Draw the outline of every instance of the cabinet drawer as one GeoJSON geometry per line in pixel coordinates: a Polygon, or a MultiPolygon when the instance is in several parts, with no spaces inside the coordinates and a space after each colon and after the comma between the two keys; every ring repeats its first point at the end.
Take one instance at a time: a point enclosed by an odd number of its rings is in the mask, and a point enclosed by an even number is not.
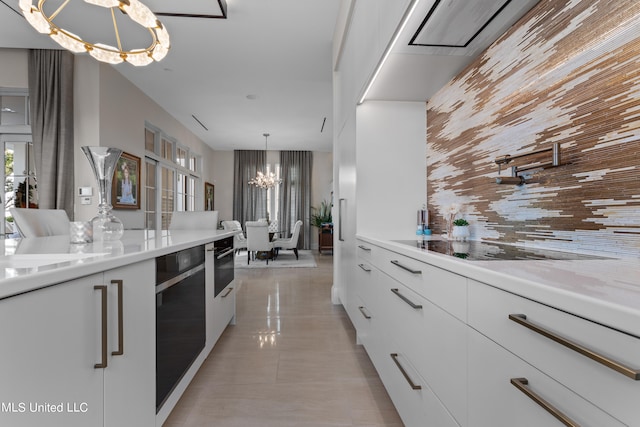
{"type": "Polygon", "coordinates": [[[381,249],[375,246],[361,240],[356,240],[356,255],[360,258],[365,261],[371,261],[373,258],[373,253],[381,249]]]}
{"type": "Polygon", "coordinates": [[[466,322],[467,301],[467,279],[464,277],[400,254],[390,251],[384,250],[379,257],[379,268],[392,277],[459,319],[466,322]]]}
{"type": "Polygon", "coordinates": [[[640,381],[628,377],[562,344],[569,341],[593,353],[621,363],[633,369],[640,369],[640,339],[556,309],[477,282],[470,282],[469,293],[469,324],[474,328],[559,382],[628,425],[640,425],[640,412],[637,405],[640,400],[640,381]]]}
{"type": "Polygon", "coordinates": [[[426,381],[434,392],[460,424],[465,425],[466,413],[466,400],[464,392],[467,382],[466,325],[456,318],[388,276],[381,274],[381,290],[385,299],[381,299],[384,310],[384,335],[393,337],[398,347],[396,351],[402,352],[426,381]]]}
{"type": "Polygon", "coordinates": [[[397,351],[397,347],[392,339],[386,339],[382,341],[378,341],[367,349],[369,355],[405,426],[410,427],[418,426],[459,427],[455,420],[416,371],[407,357],[402,353],[397,351]]]}
{"type": "MultiPolygon", "coordinates": [[[[559,427],[566,425],[512,383],[512,379],[553,406],[560,417],[567,417],[581,427],[623,427],[621,423],[562,385],[474,330],[469,329],[469,427],[507,426],[522,427],[559,427]]],[[[630,424],[637,426],[638,422],[630,424]]]]}

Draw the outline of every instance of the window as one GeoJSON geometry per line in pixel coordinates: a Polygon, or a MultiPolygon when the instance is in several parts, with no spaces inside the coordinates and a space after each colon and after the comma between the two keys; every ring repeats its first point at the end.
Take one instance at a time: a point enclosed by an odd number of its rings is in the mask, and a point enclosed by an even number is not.
{"type": "Polygon", "coordinates": [[[191,152],[189,148],[178,143],[162,133],[162,131],[147,124],[145,131],[145,145],[147,152],[145,162],[147,166],[146,170],[145,229],[168,229],[173,211],[191,211],[196,210],[197,189],[201,180],[198,174],[200,158],[197,154],[191,152]]]}
{"type": "Polygon", "coordinates": [[[4,183],[4,197],[0,197],[4,206],[4,221],[0,221],[0,235],[14,234],[13,220],[8,209],[15,207],[33,208],[38,207],[37,180],[30,125],[28,89],[0,88],[0,145],[2,149],[5,167],[0,174],[0,181],[4,183]]]}
{"type": "MultiPolygon", "coordinates": [[[[270,221],[279,221],[279,211],[280,199],[281,185],[277,185],[273,188],[267,190],[267,215],[270,221]]],[[[267,173],[271,171],[275,171],[276,178],[280,180],[280,166],[278,162],[274,164],[267,164],[267,173]]]]}

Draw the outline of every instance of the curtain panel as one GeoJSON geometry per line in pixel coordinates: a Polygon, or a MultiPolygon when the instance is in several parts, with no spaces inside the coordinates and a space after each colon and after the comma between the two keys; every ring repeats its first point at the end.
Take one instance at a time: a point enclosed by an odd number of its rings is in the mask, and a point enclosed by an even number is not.
{"type": "Polygon", "coordinates": [[[234,152],[233,215],[233,219],[238,221],[243,225],[248,221],[253,221],[267,216],[267,207],[266,190],[260,189],[248,184],[248,181],[255,177],[258,170],[264,171],[266,162],[266,152],[254,150],[235,150],[234,152]]]}
{"type": "Polygon", "coordinates": [[[72,220],[74,213],[74,139],[73,126],[73,79],[74,57],[71,52],[60,50],[30,50],[28,57],[28,77],[32,136],[35,159],[39,207],[45,209],[64,209],[72,220]]]}
{"type": "Polygon", "coordinates": [[[297,220],[302,220],[303,222],[298,243],[298,249],[310,249],[311,242],[310,235],[311,181],[313,155],[312,151],[280,151],[280,159],[282,186],[280,193],[280,231],[282,237],[289,237],[297,220]]]}

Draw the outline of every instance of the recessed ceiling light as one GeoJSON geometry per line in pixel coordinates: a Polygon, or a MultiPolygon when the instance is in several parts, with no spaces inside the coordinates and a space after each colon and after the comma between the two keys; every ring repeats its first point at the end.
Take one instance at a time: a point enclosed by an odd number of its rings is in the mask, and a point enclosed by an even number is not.
{"type": "Polygon", "coordinates": [[[251,100],[255,100],[259,97],[258,96],[254,94],[250,94],[246,96],[247,99],[251,100]]]}

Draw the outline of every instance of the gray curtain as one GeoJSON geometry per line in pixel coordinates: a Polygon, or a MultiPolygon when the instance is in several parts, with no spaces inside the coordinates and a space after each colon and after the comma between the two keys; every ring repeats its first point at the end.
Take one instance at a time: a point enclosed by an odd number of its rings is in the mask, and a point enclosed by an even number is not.
{"type": "Polygon", "coordinates": [[[39,207],[46,209],[64,209],[73,220],[74,206],[74,145],[73,122],[73,77],[74,57],[71,52],[59,50],[30,50],[28,58],[28,77],[32,134],[35,158],[39,207]]]}
{"type": "Polygon", "coordinates": [[[298,249],[310,249],[310,235],[311,179],[313,155],[312,151],[280,151],[280,160],[282,187],[280,193],[280,230],[282,238],[290,235],[296,220],[302,220],[303,222],[298,243],[298,249]]]}
{"type": "Polygon", "coordinates": [[[267,207],[266,190],[257,188],[248,184],[248,181],[255,177],[258,170],[264,171],[266,163],[266,151],[246,150],[234,150],[234,157],[233,219],[239,221],[244,227],[245,221],[254,221],[260,218],[266,218],[267,212],[267,207]]]}

